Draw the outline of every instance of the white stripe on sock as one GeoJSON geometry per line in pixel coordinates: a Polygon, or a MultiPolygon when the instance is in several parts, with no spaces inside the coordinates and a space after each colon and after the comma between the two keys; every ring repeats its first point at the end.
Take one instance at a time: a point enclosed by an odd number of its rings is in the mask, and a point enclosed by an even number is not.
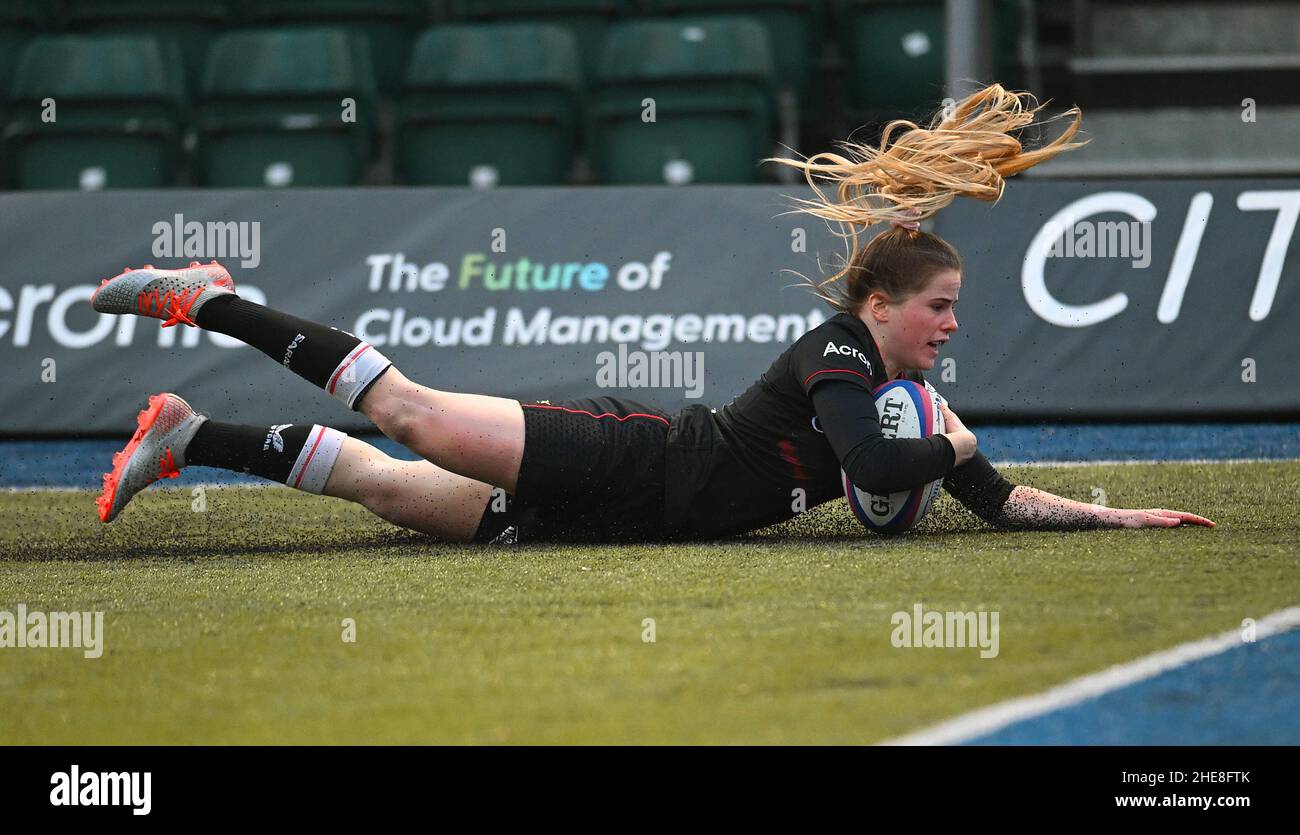
{"type": "Polygon", "coordinates": [[[308,492],[318,494],[322,493],[347,435],[337,430],[316,424],[312,428],[304,445],[297,458],[285,483],[289,486],[308,492]]]}
{"type": "Polygon", "coordinates": [[[366,342],[360,342],[339,364],[331,375],[326,387],[328,393],[341,401],[350,408],[354,408],[356,399],[376,377],[391,365],[391,361],[366,342]]]}

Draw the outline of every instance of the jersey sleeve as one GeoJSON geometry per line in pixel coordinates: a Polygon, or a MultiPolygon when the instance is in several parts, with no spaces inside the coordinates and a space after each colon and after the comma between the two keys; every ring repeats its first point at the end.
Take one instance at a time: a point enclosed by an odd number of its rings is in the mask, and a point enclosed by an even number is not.
{"type": "Polygon", "coordinates": [[[982,453],[977,450],[972,458],[962,465],[953,469],[944,482],[944,489],[981,519],[996,527],[1004,527],[1005,520],[1002,511],[1015,485],[1006,480],[991,464],[982,453]]]}
{"type": "Polygon", "coordinates": [[[790,368],[795,381],[804,393],[810,396],[814,388],[824,382],[832,380],[844,381],[864,390],[870,395],[873,371],[871,361],[855,336],[846,329],[825,327],[812,332],[795,346],[791,356],[790,368]]]}
{"type": "Polygon", "coordinates": [[[880,496],[911,488],[942,478],[953,469],[955,450],[946,437],[937,434],[917,439],[891,439],[884,436],[879,424],[875,402],[870,392],[837,377],[818,386],[811,396],[819,424],[847,476],[860,489],[880,496]]]}

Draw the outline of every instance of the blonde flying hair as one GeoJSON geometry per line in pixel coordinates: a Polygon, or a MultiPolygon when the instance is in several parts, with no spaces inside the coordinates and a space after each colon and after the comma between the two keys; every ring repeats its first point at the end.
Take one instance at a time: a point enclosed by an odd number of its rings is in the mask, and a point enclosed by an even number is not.
{"type": "MultiPolygon", "coordinates": [[[[815,199],[794,199],[795,210],[838,224],[849,251],[842,269],[821,282],[807,282],[816,294],[840,309],[846,309],[846,297],[829,295],[824,288],[861,268],[859,230],[881,222],[910,223],[932,217],[960,195],[995,204],[1003,194],[1005,179],[1085,143],[1072,141],[1080,127],[1081,113],[1077,107],[1044,121],[1036,121],[1042,107],[1031,93],[1009,91],[995,83],[966,97],[932,117],[928,128],[906,120],[893,120],[884,129],[878,147],[851,142],[840,143],[843,153],[823,152],[802,160],[783,158],[765,159],[800,170],[815,193],[815,199]],[[1023,129],[1062,119],[1071,120],[1060,136],[1036,149],[1026,150],[1017,136],[1023,129]],[[834,185],[835,197],[828,195],[822,184],[834,185]]],[[[892,247],[928,234],[895,228],[891,232],[906,236],[892,247]]]]}

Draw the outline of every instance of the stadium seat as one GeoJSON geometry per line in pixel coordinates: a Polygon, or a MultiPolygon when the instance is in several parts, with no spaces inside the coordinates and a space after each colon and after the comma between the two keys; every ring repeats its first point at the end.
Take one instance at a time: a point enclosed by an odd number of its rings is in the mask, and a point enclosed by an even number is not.
{"type": "Polygon", "coordinates": [[[197,91],[207,51],[212,40],[230,20],[230,2],[224,0],[100,0],[68,0],[63,16],[66,27],[77,32],[92,34],[147,34],[177,45],[184,66],[187,90],[192,98],[197,91]]]}
{"type": "Polygon", "coordinates": [[[604,39],[610,26],[620,19],[637,11],[637,0],[549,0],[543,3],[536,0],[451,0],[451,13],[455,20],[487,22],[521,22],[544,23],[567,28],[576,38],[581,55],[584,77],[593,77],[599,66],[604,39]]]}
{"type": "MultiPolygon", "coordinates": [[[[933,112],[944,96],[946,39],[943,0],[844,0],[840,15],[841,46],[847,67],[848,105],[865,119],[921,118],[933,112]]],[[[1018,40],[1020,15],[1017,0],[1001,0],[994,4],[995,16],[993,42],[996,79],[975,79],[981,82],[997,80],[1011,87],[1020,83],[1018,40]]]]}
{"type": "Polygon", "coordinates": [[[375,90],[366,42],[338,29],[322,28],[311,30],[238,31],[222,36],[213,44],[205,70],[202,99],[199,105],[196,175],[203,184],[228,187],[337,186],[359,183],[372,154],[376,127],[375,90]]]}
{"type": "MultiPolygon", "coordinates": [[[[46,23],[47,15],[44,5],[37,0],[12,0],[0,5],[0,125],[3,124],[7,97],[10,90],[18,60],[26,43],[37,34],[46,23]]],[[[3,185],[3,174],[0,172],[0,185],[3,185]]]]}
{"type": "Polygon", "coordinates": [[[179,50],[150,36],[102,35],[98,36],[43,36],[33,39],[23,51],[11,90],[4,142],[10,182],[22,189],[82,189],[162,187],[173,183],[178,162],[180,127],[185,117],[186,102],[179,50]]]}
{"type": "Polygon", "coordinates": [[[1145,177],[1185,177],[1192,171],[1198,176],[1295,176],[1300,173],[1300,149],[1293,138],[1300,134],[1300,105],[1270,105],[1267,114],[1269,128],[1261,131],[1258,124],[1243,121],[1240,106],[1210,107],[1086,108],[1083,122],[1091,140],[1087,146],[1027,172],[1031,177],[1108,178],[1145,177]]]}
{"type": "Polygon", "coordinates": [[[1244,96],[1266,98],[1270,106],[1300,105],[1300,5],[1283,2],[1180,2],[1176,1],[1118,3],[1111,0],[1080,0],[1073,53],[1069,63],[1077,98],[1093,107],[1148,108],[1153,100],[1170,107],[1215,107],[1240,102],[1244,96]]]}
{"type": "Polygon", "coordinates": [[[761,22],[768,31],[778,83],[793,88],[805,102],[817,96],[813,87],[816,59],[821,46],[825,15],[825,0],[647,0],[649,10],[658,15],[718,16],[724,14],[743,14],[761,22]]]}
{"type": "Polygon", "coordinates": [[[547,25],[517,24],[455,24],[427,30],[415,46],[399,109],[395,159],[400,177],[409,183],[489,186],[506,185],[562,184],[568,182],[578,137],[581,78],[576,41],[567,30],[547,25]]]}
{"type": "Polygon", "coordinates": [[[758,160],[772,152],[774,68],[766,30],[755,20],[726,17],[627,22],[614,28],[607,39],[592,108],[593,164],[603,182],[622,184],[746,183],[758,180],[762,172],[758,160]]]}
{"type": "Polygon", "coordinates": [[[377,89],[386,96],[395,94],[401,84],[415,36],[428,23],[428,0],[244,0],[239,15],[244,21],[260,28],[311,28],[327,26],[347,29],[352,35],[366,39],[377,89]]]}

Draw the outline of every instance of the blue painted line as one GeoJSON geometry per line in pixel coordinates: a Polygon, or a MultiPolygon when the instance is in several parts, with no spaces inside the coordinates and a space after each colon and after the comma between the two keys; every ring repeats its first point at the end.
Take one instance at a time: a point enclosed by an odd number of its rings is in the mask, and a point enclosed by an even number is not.
{"type": "Polygon", "coordinates": [[[971,745],[1300,745],[1300,630],[1293,630],[1223,652],[1079,704],[1016,723],[991,734],[965,742],[971,745]]]}
{"type": "Polygon", "coordinates": [[[1300,458],[1300,424],[1284,423],[1223,424],[1219,423],[1176,423],[1172,424],[1116,424],[972,426],[984,456],[995,461],[1181,460],[1262,458],[1267,459],[1300,458]]]}
{"type": "MultiPolygon", "coordinates": [[[[1256,423],[1252,424],[1145,424],[1022,426],[983,425],[972,427],[979,437],[980,449],[992,461],[1178,460],[1252,458],[1274,459],[1300,458],[1300,425],[1284,423],[1256,423]]],[[[99,488],[101,474],[111,467],[111,456],[127,441],[125,436],[119,440],[33,441],[0,441],[0,488],[53,487],[99,488]]],[[[260,479],[216,469],[196,467],[187,469],[168,486],[183,486],[201,483],[234,484],[262,483],[260,479]]],[[[414,460],[417,456],[381,435],[361,436],[393,457],[414,460]]]]}

